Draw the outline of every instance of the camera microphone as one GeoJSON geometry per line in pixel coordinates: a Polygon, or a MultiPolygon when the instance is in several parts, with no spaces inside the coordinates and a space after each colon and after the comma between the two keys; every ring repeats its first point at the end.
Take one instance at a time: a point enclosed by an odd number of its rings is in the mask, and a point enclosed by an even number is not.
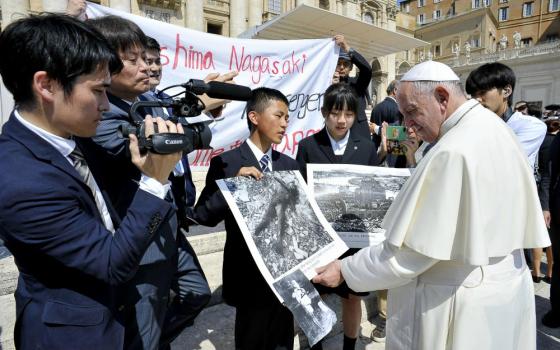
{"type": "Polygon", "coordinates": [[[207,94],[209,97],[221,99],[242,101],[246,101],[250,99],[252,95],[252,90],[248,87],[234,84],[215,81],[211,81],[207,83],[202,80],[192,79],[182,85],[196,95],[207,94]]]}

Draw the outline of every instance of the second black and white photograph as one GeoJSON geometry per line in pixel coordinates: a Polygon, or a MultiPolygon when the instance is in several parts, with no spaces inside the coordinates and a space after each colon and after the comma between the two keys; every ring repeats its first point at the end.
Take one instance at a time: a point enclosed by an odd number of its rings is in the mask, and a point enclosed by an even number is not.
{"type": "Polygon", "coordinates": [[[410,175],[410,169],[402,169],[340,164],[308,164],[307,170],[310,190],[324,215],[327,220],[350,248],[360,248],[381,242],[384,238],[384,231],[381,224],[386,213],[402,187],[410,175]]]}

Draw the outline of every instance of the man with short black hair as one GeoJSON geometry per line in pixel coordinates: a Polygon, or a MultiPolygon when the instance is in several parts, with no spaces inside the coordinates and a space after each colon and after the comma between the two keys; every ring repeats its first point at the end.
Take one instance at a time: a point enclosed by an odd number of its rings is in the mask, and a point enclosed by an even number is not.
{"type": "MultiPolygon", "coordinates": [[[[141,259],[152,240],[159,239],[159,228],[166,217],[172,213],[172,204],[164,199],[168,191],[167,176],[182,154],[157,155],[150,152],[140,156],[136,135],[129,135],[131,159],[117,159],[96,147],[89,137],[94,136],[102,113],[110,108],[105,93],[111,82],[111,74],[120,72],[123,66],[116,53],[98,31],[72,17],[49,14],[25,18],[10,24],[0,35],[0,50],[11,54],[0,55],[0,72],[4,83],[14,97],[16,107],[0,135],[0,218],[0,236],[13,254],[20,273],[17,289],[15,293],[17,319],[14,337],[16,349],[123,349],[124,327],[121,322],[117,287],[131,278],[136,272],[141,259]],[[142,176],[127,208],[127,214],[120,219],[105,196],[107,180],[121,175],[112,167],[120,162],[135,167],[142,176]]],[[[159,131],[182,132],[182,127],[156,118],[159,131]]],[[[146,137],[153,133],[154,121],[151,117],[146,119],[146,137]]]]}
{"type": "Polygon", "coordinates": [[[466,92],[476,99],[484,106],[499,116],[512,129],[525,152],[528,158],[529,165],[534,169],[537,154],[546,134],[546,125],[541,121],[536,118],[512,111],[513,96],[516,80],[513,70],[507,66],[501,63],[496,62],[482,65],[470,73],[466,81],[466,92]]]}
{"type": "MultiPolygon", "coordinates": [[[[137,274],[122,289],[121,297],[124,308],[123,313],[126,327],[125,349],[155,349],[168,346],[194,318],[210,300],[211,293],[194,253],[179,228],[178,211],[168,216],[161,226],[159,239],[153,240],[143,256],[137,274]],[[196,287],[188,281],[191,274],[198,274],[196,287]],[[176,297],[170,301],[170,290],[176,291],[176,297]]],[[[116,156],[126,159],[126,140],[120,136],[119,127],[131,125],[133,120],[129,114],[131,104],[137,101],[139,96],[150,89],[150,79],[146,56],[147,37],[134,22],[115,16],[106,16],[88,20],[88,23],[99,30],[107,39],[110,45],[118,52],[124,67],[122,71],[114,75],[108,90],[110,110],[104,114],[94,139],[96,143],[116,156]]],[[[115,166],[115,171],[121,176],[113,178],[107,191],[120,216],[123,217],[137,187],[137,182],[141,175],[137,170],[129,166],[124,161],[115,166]]],[[[168,173],[171,183],[171,190],[168,197],[176,207],[185,208],[184,196],[177,195],[178,190],[184,189],[177,186],[176,177],[183,179],[184,173],[176,173],[178,161],[174,170],[168,173]]]]}

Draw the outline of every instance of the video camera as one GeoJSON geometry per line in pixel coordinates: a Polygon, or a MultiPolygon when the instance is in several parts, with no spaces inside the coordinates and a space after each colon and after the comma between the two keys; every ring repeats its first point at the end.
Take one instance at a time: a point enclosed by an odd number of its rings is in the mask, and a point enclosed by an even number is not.
{"type": "Polygon", "coordinates": [[[209,149],[212,135],[208,126],[212,121],[189,123],[188,118],[199,116],[206,107],[197,95],[207,94],[209,97],[230,100],[246,101],[251,97],[252,93],[251,89],[245,86],[213,81],[207,83],[202,80],[190,79],[187,83],[169,86],[162,91],[178,87],[185,88],[184,92],[179,93],[166,100],[148,101],[139,101],[132,104],[129,114],[133,121],[132,125],[124,125],[119,128],[119,132],[125,139],[130,134],[137,135],[139,142],[139,148],[142,153],[149,151],[160,154],[167,154],[182,151],[186,154],[196,149],[209,149]],[[184,129],[184,134],[170,133],[158,133],[157,125],[154,125],[155,133],[149,137],[145,137],[145,128],[144,119],[139,110],[151,107],[171,108],[173,114],[167,119],[175,123],[181,123],[184,129]],[[175,98],[183,93],[183,97],[175,98]]]}

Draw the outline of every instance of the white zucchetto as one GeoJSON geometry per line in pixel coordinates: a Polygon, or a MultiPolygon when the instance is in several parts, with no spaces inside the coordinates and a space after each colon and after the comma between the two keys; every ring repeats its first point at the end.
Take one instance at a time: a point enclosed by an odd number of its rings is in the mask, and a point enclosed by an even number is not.
{"type": "Polygon", "coordinates": [[[420,63],[414,66],[402,77],[401,82],[408,81],[458,81],[460,80],[450,67],[442,63],[433,61],[428,61],[420,63]]]}

